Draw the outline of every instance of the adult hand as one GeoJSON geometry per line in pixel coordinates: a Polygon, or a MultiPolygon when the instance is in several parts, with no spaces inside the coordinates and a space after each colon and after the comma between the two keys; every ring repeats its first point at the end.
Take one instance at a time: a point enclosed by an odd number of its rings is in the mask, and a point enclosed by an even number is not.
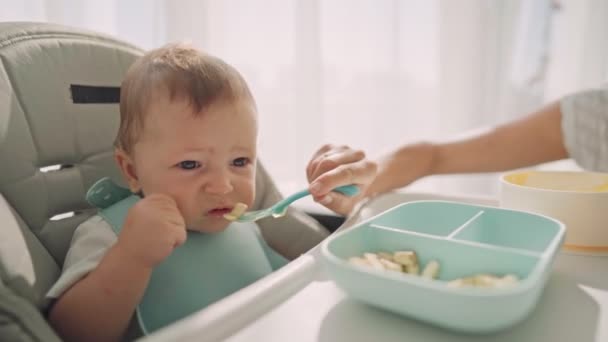
{"type": "Polygon", "coordinates": [[[356,150],[344,145],[339,146],[328,144],[323,146],[315,152],[306,169],[307,177],[310,184],[309,189],[313,196],[314,200],[335,212],[344,215],[348,215],[357,202],[361,200],[366,192],[367,188],[374,179],[377,171],[377,164],[367,159],[364,152],[360,150],[356,150]],[[361,189],[358,195],[351,197],[332,191],[336,187],[352,184],[356,185],[361,189]]]}

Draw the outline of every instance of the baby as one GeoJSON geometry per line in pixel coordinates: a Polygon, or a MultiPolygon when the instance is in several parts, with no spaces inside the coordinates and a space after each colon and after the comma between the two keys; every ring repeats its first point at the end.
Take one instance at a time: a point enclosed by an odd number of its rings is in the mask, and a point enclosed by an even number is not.
{"type": "MultiPolygon", "coordinates": [[[[70,340],[117,340],[156,330],[190,314],[258,280],[288,262],[284,257],[268,246],[254,223],[231,223],[223,217],[239,202],[253,208],[256,190],[257,132],[257,114],[255,102],[245,81],[235,69],[219,59],[202,53],[188,46],[178,44],[166,46],[148,53],[131,66],[121,87],[121,121],[116,141],[115,158],[130,190],[121,189],[106,179],[99,182],[89,191],[88,200],[101,208],[100,212],[77,228],[65,261],[62,276],[47,295],[57,299],[49,314],[50,321],[63,337],[70,340]]],[[[307,247],[311,247],[326,235],[307,220],[295,220],[275,245],[280,246],[283,240],[298,240],[312,234],[307,247]]],[[[266,175],[261,191],[271,193],[277,191],[266,175]]],[[[298,254],[281,252],[291,258],[298,254]]]]}

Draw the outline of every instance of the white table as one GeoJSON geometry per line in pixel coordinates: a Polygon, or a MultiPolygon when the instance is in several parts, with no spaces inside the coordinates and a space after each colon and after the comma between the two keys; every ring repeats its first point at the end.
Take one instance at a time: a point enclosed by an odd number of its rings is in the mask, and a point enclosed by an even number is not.
{"type": "MultiPolygon", "coordinates": [[[[495,334],[481,335],[470,335],[452,332],[365,305],[350,298],[329,279],[317,259],[318,247],[269,277],[154,335],[150,336],[148,340],[190,340],[195,341],[214,340],[243,341],[460,341],[608,341],[608,257],[575,255],[562,252],[557,256],[553,271],[537,307],[525,321],[507,330],[495,334]]],[[[351,223],[378,213],[398,203],[415,200],[437,198],[489,205],[497,204],[492,200],[419,194],[398,193],[385,196],[369,203],[354,217],[350,219],[351,223]]]]}

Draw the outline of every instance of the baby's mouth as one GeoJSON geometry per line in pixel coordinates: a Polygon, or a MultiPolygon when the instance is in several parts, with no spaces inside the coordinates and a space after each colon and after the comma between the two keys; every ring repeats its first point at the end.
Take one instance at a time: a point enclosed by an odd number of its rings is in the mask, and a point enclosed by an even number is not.
{"type": "Polygon", "coordinates": [[[210,209],[207,213],[208,216],[217,217],[222,217],[226,214],[231,212],[232,210],[232,208],[228,207],[223,207],[221,208],[215,208],[211,210],[210,209]]]}

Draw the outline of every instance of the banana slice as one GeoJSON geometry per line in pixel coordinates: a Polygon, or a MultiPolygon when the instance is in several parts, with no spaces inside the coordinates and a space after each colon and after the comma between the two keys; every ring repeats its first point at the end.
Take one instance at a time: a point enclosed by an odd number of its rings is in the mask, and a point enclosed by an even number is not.
{"type": "Polygon", "coordinates": [[[226,220],[233,221],[237,220],[247,209],[248,207],[246,204],[242,203],[237,203],[234,207],[231,212],[223,215],[223,216],[226,220]]]}

